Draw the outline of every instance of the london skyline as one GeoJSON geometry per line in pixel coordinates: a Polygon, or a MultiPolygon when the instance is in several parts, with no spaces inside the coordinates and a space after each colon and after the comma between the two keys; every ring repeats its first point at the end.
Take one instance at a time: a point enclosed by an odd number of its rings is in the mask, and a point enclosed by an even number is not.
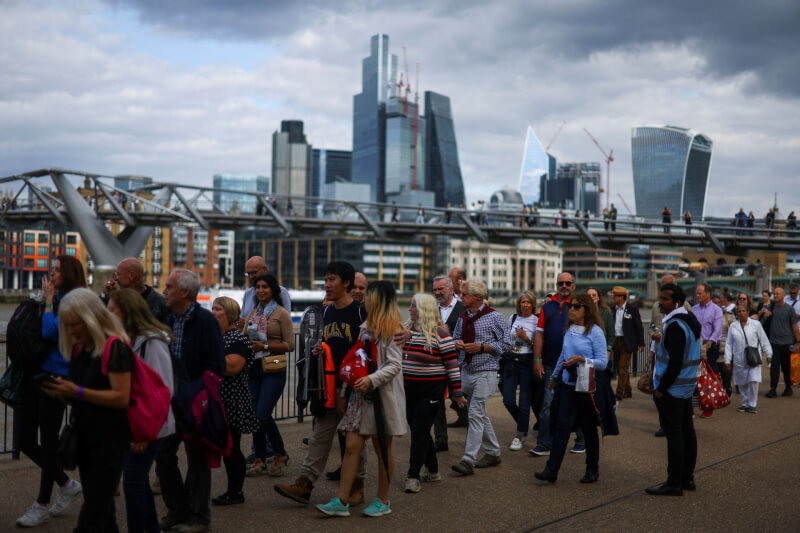
{"type": "Polygon", "coordinates": [[[49,2],[8,2],[0,6],[0,25],[6,38],[0,60],[5,75],[0,82],[0,140],[0,173],[6,175],[52,165],[110,174],[144,174],[162,180],[211,182],[213,174],[231,172],[271,174],[270,136],[286,118],[304,121],[309,142],[317,147],[352,150],[352,98],[360,89],[361,59],[368,54],[370,35],[387,33],[402,72],[402,45],[406,44],[411,80],[420,61],[420,95],[428,89],[450,96],[467,200],[485,199],[500,187],[517,188],[527,125],[531,125],[545,146],[563,121],[567,124],[550,149],[560,162],[603,161],[602,155],[582,130],[585,126],[607,149],[613,149],[611,200],[622,209],[617,192],[633,205],[629,132],[635,126],[671,124],[702,131],[716,141],[708,190],[707,215],[728,216],[741,206],[762,217],[776,193],[783,214],[793,209],[790,192],[797,168],[800,137],[795,125],[800,93],[797,25],[800,8],[777,1],[738,6],[716,1],[700,6],[685,1],[648,7],[626,0],[599,5],[590,2],[556,6],[534,3],[345,3],[331,10],[322,2],[254,4],[250,2],[169,2],[87,0],[65,8],[49,2]]]}

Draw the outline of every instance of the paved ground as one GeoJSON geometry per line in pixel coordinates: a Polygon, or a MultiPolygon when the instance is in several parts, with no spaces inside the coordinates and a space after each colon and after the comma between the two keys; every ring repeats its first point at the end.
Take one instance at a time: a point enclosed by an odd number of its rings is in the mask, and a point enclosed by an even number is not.
{"type": "MultiPolygon", "coordinates": [[[[450,453],[439,453],[444,482],[424,485],[419,495],[404,494],[403,487],[408,457],[408,438],[400,439],[395,446],[396,468],[391,495],[393,514],[374,520],[355,514],[349,518],[325,519],[311,506],[302,506],[277,495],[273,490],[274,477],[248,478],[245,487],[247,502],[239,506],[212,509],[214,532],[287,531],[364,531],[369,530],[406,531],[651,531],[658,528],[676,531],[724,530],[733,531],[800,531],[795,504],[800,498],[800,393],[792,398],[765,399],[763,383],[757,416],[735,412],[739,397],[709,420],[695,420],[699,445],[696,492],[680,498],[650,497],[643,489],[666,479],[666,441],[653,437],[657,417],[651,399],[635,390],[633,399],[623,401],[618,413],[621,435],[601,440],[600,482],[588,486],[577,483],[583,472],[583,456],[568,454],[555,486],[536,481],[532,473],[542,468],[544,459],[504,449],[501,465],[462,479],[450,474],[450,465],[458,460],[464,444],[465,429],[450,430],[450,453]]],[[[14,530],[14,521],[34,500],[38,485],[38,471],[28,460],[14,461],[4,455],[0,460],[0,532],[14,530]]],[[[311,423],[282,422],[280,427],[293,461],[286,480],[297,476],[306,447],[300,441],[311,432],[311,423]]],[[[490,400],[490,412],[502,444],[510,443],[514,427],[497,394],[490,400]]],[[[74,526],[78,511],[77,504],[66,517],[52,519],[37,532],[67,532],[74,526]]],[[[313,491],[312,504],[325,502],[336,494],[336,483],[321,480],[313,491]]],[[[368,496],[374,496],[377,469],[374,454],[369,454],[368,496]]],[[[224,469],[214,470],[212,494],[222,493],[225,482],[224,469]]],[[[117,498],[118,519],[124,531],[124,500],[117,498]]],[[[338,465],[338,456],[328,466],[338,465]]]]}

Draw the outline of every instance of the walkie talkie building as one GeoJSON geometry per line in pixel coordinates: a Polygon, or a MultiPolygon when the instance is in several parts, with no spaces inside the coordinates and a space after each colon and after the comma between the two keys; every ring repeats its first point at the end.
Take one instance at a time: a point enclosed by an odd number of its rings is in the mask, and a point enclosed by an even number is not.
{"type": "Polygon", "coordinates": [[[693,130],[674,126],[663,126],[659,127],[637,127],[632,129],[631,141],[633,177],[637,216],[658,218],[666,205],[676,219],[688,209],[694,218],[703,217],[704,211],[713,144],[709,137],[693,130]]]}

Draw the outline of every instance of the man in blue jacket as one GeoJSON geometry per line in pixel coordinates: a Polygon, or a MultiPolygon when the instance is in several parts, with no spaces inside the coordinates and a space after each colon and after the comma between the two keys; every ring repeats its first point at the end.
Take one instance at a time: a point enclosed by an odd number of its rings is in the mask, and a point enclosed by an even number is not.
{"type": "Polygon", "coordinates": [[[684,490],[696,490],[693,474],[697,455],[697,442],[692,417],[692,396],[696,387],[697,371],[700,361],[701,325],[695,316],[684,309],[685,295],[680,287],[674,284],[667,284],[661,287],[659,306],[663,316],[663,335],[659,346],[654,373],[654,401],[657,407],[661,424],[666,435],[668,451],[668,476],[665,483],[645,489],[648,494],[681,496],[684,490]]]}
{"type": "MultiPolygon", "coordinates": [[[[172,312],[168,319],[168,324],[172,329],[175,339],[169,344],[173,356],[181,362],[189,382],[201,379],[204,373],[208,370],[220,376],[224,376],[225,362],[222,335],[216,318],[208,311],[197,304],[196,299],[201,284],[198,275],[188,270],[176,269],[169,275],[164,292],[167,306],[172,312]]],[[[179,430],[174,434],[164,439],[157,460],[157,469],[162,489],[162,496],[169,513],[159,522],[162,530],[174,528],[181,533],[199,533],[208,530],[210,525],[210,503],[211,473],[204,452],[185,445],[187,468],[185,484],[178,467],[177,452],[182,440],[183,432],[179,430]]]]}

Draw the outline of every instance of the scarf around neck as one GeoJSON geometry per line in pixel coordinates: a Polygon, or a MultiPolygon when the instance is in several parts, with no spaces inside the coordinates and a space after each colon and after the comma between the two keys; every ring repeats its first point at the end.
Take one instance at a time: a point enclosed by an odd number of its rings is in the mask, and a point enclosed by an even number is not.
{"type": "Polygon", "coordinates": [[[475,322],[481,317],[494,311],[496,311],[487,304],[484,304],[482,309],[479,310],[474,314],[470,316],[468,310],[463,311],[460,316],[463,321],[462,328],[462,332],[461,336],[464,343],[475,343],[475,322]]]}

